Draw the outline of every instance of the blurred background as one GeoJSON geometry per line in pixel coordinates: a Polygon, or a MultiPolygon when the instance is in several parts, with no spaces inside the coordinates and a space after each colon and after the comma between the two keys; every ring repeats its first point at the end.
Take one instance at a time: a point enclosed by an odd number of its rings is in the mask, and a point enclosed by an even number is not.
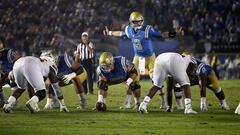
{"type": "Polygon", "coordinates": [[[103,35],[103,30],[106,25],[111,30],[123,30],[128,23],[129,16],[132,11],[139,11],[143,13],[145,18],[145,24],[149,24],[159,31],[173,31],[182,26],[186,32],[184,38],[178,38],[170,40],[154,39],[153,45],[155,53],[158,54],[169,51],[174,52],[192,51],[196,57],[202,59],[208,64],[213,66],[217,66],[219,79],[240,79],[240,73],[240,2],[237,0],[0,0],[0,35],[5,41],[7,47],[23,51],[25,55],[37,55],[43,50],[55,49],[59,51],[66,49],[70,51],[74,50],[80,41],[82,32],[87,30],[91,41],[95,44],[96,48],[95,57],[97,67],[97,59],[101,51],[109,51],[117,55],[123,55],[132,61],[133,55],[133,49],[130,40],[122,38],[107,37],[103,35]],[[217,58],[212,61],[213,57],[217,58]]]}

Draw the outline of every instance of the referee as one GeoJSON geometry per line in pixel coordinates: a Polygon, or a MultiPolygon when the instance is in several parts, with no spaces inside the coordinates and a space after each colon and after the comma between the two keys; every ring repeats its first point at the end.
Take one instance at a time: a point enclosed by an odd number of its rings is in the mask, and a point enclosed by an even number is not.
{"type": "Polygon", "coordinates": [[[86,70],[87,72],[87,82],[85,81],[83,84],[84,90],[86,95],[88,93],[88,89],[89,87],[89,93],[92,94],[93,94],[93,81],[94,63],[94,50],[95,48],[92,42],[89,41],[89,36],[87,32],[84,32],[82,33],[81,42],[77,47],[75,61],[79,61],[79,59],[81,63],[86,70]],[[87,88],[87,83],[88,81],[88,86],[87,88]]]}

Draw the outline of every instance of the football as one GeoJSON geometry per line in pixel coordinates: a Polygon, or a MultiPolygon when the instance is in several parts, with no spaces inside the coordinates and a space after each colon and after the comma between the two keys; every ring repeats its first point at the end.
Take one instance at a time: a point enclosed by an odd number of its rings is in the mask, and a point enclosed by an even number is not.
{"type": "Polygon", "coordinates": [[[106,111],[107,109],[106,104],[102,102],[97,102],[96,105],[96,110],[99,111],[106,111]]]}

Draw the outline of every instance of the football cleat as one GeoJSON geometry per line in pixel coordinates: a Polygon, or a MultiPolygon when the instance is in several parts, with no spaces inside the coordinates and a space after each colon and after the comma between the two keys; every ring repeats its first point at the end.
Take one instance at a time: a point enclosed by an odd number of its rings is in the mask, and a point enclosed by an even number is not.
{"type": "Polygon", "coordinates": [[[80,104],[77,108],[78,109],[85,109],[87,105],[85,98],[84,100],[82,100],[81,99],[80,104]]]}
{"type": "Polygon", "coordinates": [[[60,108],[60,112],[69,112],[68,108],[64,105],[61,105],[60,108]]]}
{"type": "Polygon", "coordinates": [[[142,113],[148,113],[147,108],[147,107],[146,103],[142,102],[139,107],[139,111],[142,113]]]}
{"type": "Polygon", "coordinates": [[[26,107],[29,109],[30,113],[38,112],[40,109],[39,110],[38,106],[36,102],[35,103],[31,100],[30,100],[26,102],[26,107]]]}
{"type": "Polygon", "coordinates": [[[130,104],[126,104],[122,106],[121,105],[120,109],[130,109],[131,108],[130,104]]]}
{"type": "Polygon", "coordinates": [[[165,104],[161,104],[160,107],[160,109],[165,109],[166,107],[166,105],[165,104]]]}
{"type": "Polygon", "coordinates": [[[190,109],[185,108],[184,114],[197,114],[197,112],[190,108],[190,109]]]}
{"type": "Polygon", "coordinates": [[[230,110],[229,106],[226,104],[222,104],[221,107],[222,105],[222,109],[226,110],[230,110]]]}
{"type": "Polygon", "coordinates": [[[4,104],[3,109],[4,112],[7,113],[11,113],[13,108],[13,106],[11,104],[7,103],[8,104],[4,104]]]}
{"type": "Polygon", "coordinates": [[[173,110],[172,106],[167,106],[166,112],[173,112],[173,110]]]}

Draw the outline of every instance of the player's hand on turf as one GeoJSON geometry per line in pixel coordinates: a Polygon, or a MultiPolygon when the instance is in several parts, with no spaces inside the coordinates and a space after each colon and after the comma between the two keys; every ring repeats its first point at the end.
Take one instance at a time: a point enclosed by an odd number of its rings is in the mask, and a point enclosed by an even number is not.
{"type": "Polygon", "coordinates": [[[184,31],[182,27],[180,27],[176,33],[177,36],[184,36],[184,31]]]}

